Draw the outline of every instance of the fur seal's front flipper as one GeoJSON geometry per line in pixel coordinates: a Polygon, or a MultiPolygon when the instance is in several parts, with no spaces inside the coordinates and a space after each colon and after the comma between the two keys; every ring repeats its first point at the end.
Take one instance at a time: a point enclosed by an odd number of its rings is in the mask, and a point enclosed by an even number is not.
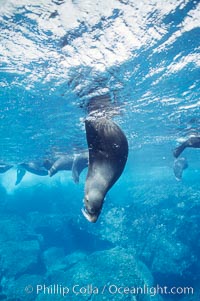
{"type": "Polygon", "coordinates": [[[189,139],[184,142],[179,146],[176,148],[175,149],[173,152],[175,158],[178,158],[180,154],[184,151],[184,149],[188,147],[193,148],[200,148],[200,137],[190,137],[189,139]]]}
{"type": "Polygon", "coordinates": [[[54,162],[49,170],[49,176],[52,177],[54,175],[59,171],[64,170],[70,170],[72,169],[73,161],[73,156],[67,155],[63,155],[60,157],[54,162]]]}
{"type": "Polygon", "coordinates": [[[82,171],[87,167],[88,167],[89,155],[87,150],[86,152],[85,152],[75,155],[73,162],[72,169],[72,176],[74,180],[75,183],[79,183],[79,177],[82,171]]]}
{"type": "Polygon", "coordinates": [[[22,180],[26,173],[26,170],[22,167],[19,165],[17,168],[17,178],[15,184],[16,185],[18,185],[22,180]]]}
{"type": "Polygon", "coordinates": [[[89,152],[89,165],[85,188],[84,204],[85,208],[81,211],[89,222],[96,222],[101,211],[105,196],[108,191],[118,179],[122,173],[126,163],[128,154],[128,143],[125,135],[122,131],[119,126],[109,119],[103,118],[96,119],[88,118],[85,122],[86,134],[89,152]]]}

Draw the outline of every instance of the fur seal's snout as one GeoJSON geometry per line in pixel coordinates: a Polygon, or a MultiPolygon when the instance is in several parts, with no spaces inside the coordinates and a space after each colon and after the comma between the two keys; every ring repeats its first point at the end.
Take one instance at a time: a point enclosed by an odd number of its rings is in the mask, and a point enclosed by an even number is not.
{"type": "Polygon", "coordinates": [[[89,213],[87,209],[85,208],[83,208],[81,209],[82,213],[86,219],[90,222],[95,223],[97,220],[99,215],[100,214],[96,215],[89,213]]]}
{"type": "Polygon", "coordinates": [[[82,212],[84,216],[89,221],[95,223],[100,215],[104,200],[104,196],[106,195],[102,195],[98,190],[94,188],[87,192],[89,193],[85,195],[84,200],[84,207],[82,210],[82,212]]]}

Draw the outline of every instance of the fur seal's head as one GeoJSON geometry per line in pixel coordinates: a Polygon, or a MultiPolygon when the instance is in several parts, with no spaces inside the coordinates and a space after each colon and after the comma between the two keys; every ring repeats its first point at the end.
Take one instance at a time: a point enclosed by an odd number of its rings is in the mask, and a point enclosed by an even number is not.
{"type": "Polygon", "coordinates": [[[88,192],[90,193],[86,193],[84,199],[84,209],[82,209],[82,212],[85,218],[89,221],[93,223],[95,223],[100,215],[104,200],[104,196],[99,190],[95,189],[92,189],[88,192]]]}

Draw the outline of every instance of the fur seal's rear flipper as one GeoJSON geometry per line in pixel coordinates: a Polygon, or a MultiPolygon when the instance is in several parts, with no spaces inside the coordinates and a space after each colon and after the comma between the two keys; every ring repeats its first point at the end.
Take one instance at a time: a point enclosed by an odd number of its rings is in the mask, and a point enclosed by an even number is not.
{"type": "Polygon", "coordinates": [[[19,166],[29,172],[33,174],[41,176],[45,176],[48,175],[48,172],[41,163],[42,162],[29,162],[27,163],[21,163],[19,166]]]}
{"type": "Polygon", "coordinates": [[[187,168],[188,166],[187,159],[183,157],[176,159],[174,162],[173,168],[176,179],[179,181],[183,178],[182,177],[183,170],[187,168]]]}
{"type": "Polygon", "coordinates": [[[89,165],[85,188],[84,204],[85,208],[81,211],[88,221],[92,222],[96,222],[101,211],[105,196],[108,191],[118,179],[122,173],[126,163],[128,154],[128,143],[125,135],[122,131],[119,126],[109,119],[103,118],[96,119],[88,118],[85,122],[86,134],[89,152],[89,165]]]}
{"type": "Polygon", "coordinates": [[[178,158],[181,153],[182,153],[187,146],[187,145],[185,142],[181,144],[181,145],[174,149],[173,154],[175,158],[178,158]]]}
{"type": "Polygon", "coordinates": [[[181,144],[181,145],[176,148],[175,149],[173,152],[175,158],[178,158],[180,154],[184,151],[184,149],[188,147],[195,148],[200,148],[200,137],[190,137],[190,138],[181,144]]]}
{"type": "Polygon", "coordinates": [[[5,173],[6,172],[14,166],[9,164],[0,163],[0,173],[5,173]]]}
{"type": "Polygon", "coordinates": [[[88,167],[89,157],[88,151],[81,153],[77,155],[76,154],[73,161],[72,170],[72,176],[74,180],[75,183],[79,183],[79,177],[82,171],[87,167],[88,167]]]}
{"type": "Polygon", "coordinates": [[[23,168],[19,166],[17,168],[17,178],[15,184],[16,185],[18,185],[22,180],[26,173],[26,170],[23,168]]]}
{"type": "Polygon", "coordinates": [[[53,162],[51,160],[47,159],[45,159],[43,163],[43,165],[46,170],[50,170],[51,166],[52,168],[53,162]]]}

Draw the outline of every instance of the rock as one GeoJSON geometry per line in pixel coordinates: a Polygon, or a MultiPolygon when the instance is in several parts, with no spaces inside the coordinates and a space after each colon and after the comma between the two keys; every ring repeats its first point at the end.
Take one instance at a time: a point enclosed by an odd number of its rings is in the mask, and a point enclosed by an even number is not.
{"type": "Polygon", "coordinates": [[[69,233],[69,226],[70,220],[69,216],[65,215],[57,214],[42,214],[38,212],[34,212],[27,215],[27,221],[32,229],[39,235],[43,236],[43,243],[42,245],[44,249],[47,249],[51,247],[62,248],[62,246],[66,246],[66,250],[67,249],[71,246],[69,242],[71,237],[71,233],[69,233]]]}
{"type": "Polygon", "coordinates": [[[196,301],[200,300],[200,293],[199,286],[200,288],[199,284],[198,286],[194,286],[192,287],[193,289],[193,293],[189,292],[191,293],[189,294],[186,293],[181,300],[182,301],[196,301]]]}
{"type": "MultiPolygon", "coordinates": [[[[133,287],[153,286],[153,279],[151,274],[147,267],[142,262],[137,260],[131,249],[124,249],[116,246],[116,248],[104,251],[98,251],[78,261],[74,259],[80,256],[77,254],[71,257],[72,260],[68,270],[64,271],[53,271],[49,277],[50,282],[47,285],[58,284],[64,287],[68,287],[69,291],[66,295],[70,300],[124,300],[137,300],[137,297],[133,294],[123,293],[116,293],[116,288],[121,287],[122,290],[127,287],[133,290],[133,287]],[[72,265],[73,261],[76,264],[72,265]]],[[[53,300],[60,301],[63,297],[61,296],[49,295],[48,298],[41,292],[36,299],[36,301],[53,300]]],[[[150,295],[144,294],[140,294],[140,301],[148,301],[152,299],[150,295]]],[[[158,295],[154,300],[163,300],[158,295]]]]}
{"type": "Polygon", "coordinates": [[[200,265],[199,246],[200,248],[199,239],[200,232],[198,227],[200,220],[198,212],[200,208],[200,194],[196,187],[191,187],[174,184],[174,187],[170,184],[168,191],[165,186],[161,184],[155,187],[142,187],[132,195],[132,187],[129,199],[130,204],[125,206],[115,205],[110,201],[104,209],[102,213],[100,221],[94,228],[84,224],[79,220],[79,225],[91,234],[97,236],[101,239],[107,240],[118,246],[125,248],[127,245],[135,251],[136,256],[146,264],[156,278],[159,284],[161,278],[170,282],[170,278],[181,282],[189,280],[198,276],[198,272],[200,265]]]}
{"type": "Polygon", "coordinates": [[[37,236],[27,224],[20,216],[15,215],[1,214],[0,217],[0,242],[1,244],[8,241],[20,241],[30,239],[37,239],[37,236]]]}
{"type": "Polygon", "coordinates": [[[8,241],[3,243],[0,248],[0,254],[1,272],[4,276],[9,277],[13,277],[17,278],[23,274],[28,272],[29,273],[34,273],[35,269],[36,269],[40,270],[41,268],[39,260],[40,251],[40,247],[38,241],[34,240],[30,241],[17,241],[19,242],[12,241],[8,241]]]}
{"type": "Polygon", "coordinates": [[[113,243],[121,246],[125,246],[127,242],[128,238],[129,231],[126,231],[127,216],[126,213],[125,208],[118,207],[118,208],[114,207],[104,213],[103,220],[101,223],[100,230],[100,234],[102,238],[102,239],[107,240],[113,243]],[[120,241],[119,239],[120,236],[120,241]]]}
{"type": "Polygon", "coordinates": [[[48,271],[48,273],[54,270],[59,270],[65,267],[65,266],[63,263],[65,256],[65,254],[64,249],[60,248],[53,247],[48,249],[43,253],[43,261],[47,271],[48,271]]]}
{"type": "Polygon", "coordinates": [[[112,245],[111,243],[104,240],[100,240],[97,235],[90,234],[82,228],[77,224],[77,217],[71,216],[64,214],[50,214],[32,213],[28,215],[27,222],[29,221],[30,227],[39,235],[43,236],[43,242],[42,246],[44,250],[54,247],[59,248],[63,248],[65,253],[68,254],[72,253],[78,249],[79,250],[84,253],[90,253],[102,249],[109,249],[112,245]]]}
{"type": "Polygon", "coordinates": [[[83,260],[88,256],[84,253],[79,251],[75,251],[77,252],[74,252],[65,257],[65,261],[66,269],[68,269],[77,264],[81,261],[85,261],[83,260]]]}
{"type": "Polygon", "coordinates": [[[24,274],[17,279],[13,278],[8,278],[8,279],[4,277],[1,282],[2,284],[2,288],[4,293],[7,297],[6,301],[8,300],[12,300],[14,301],[19,300],[34,301],[37,295],[36,292],[36,286],[45,282],[42,276],[38,275],[36,275],[24,274]]]}

